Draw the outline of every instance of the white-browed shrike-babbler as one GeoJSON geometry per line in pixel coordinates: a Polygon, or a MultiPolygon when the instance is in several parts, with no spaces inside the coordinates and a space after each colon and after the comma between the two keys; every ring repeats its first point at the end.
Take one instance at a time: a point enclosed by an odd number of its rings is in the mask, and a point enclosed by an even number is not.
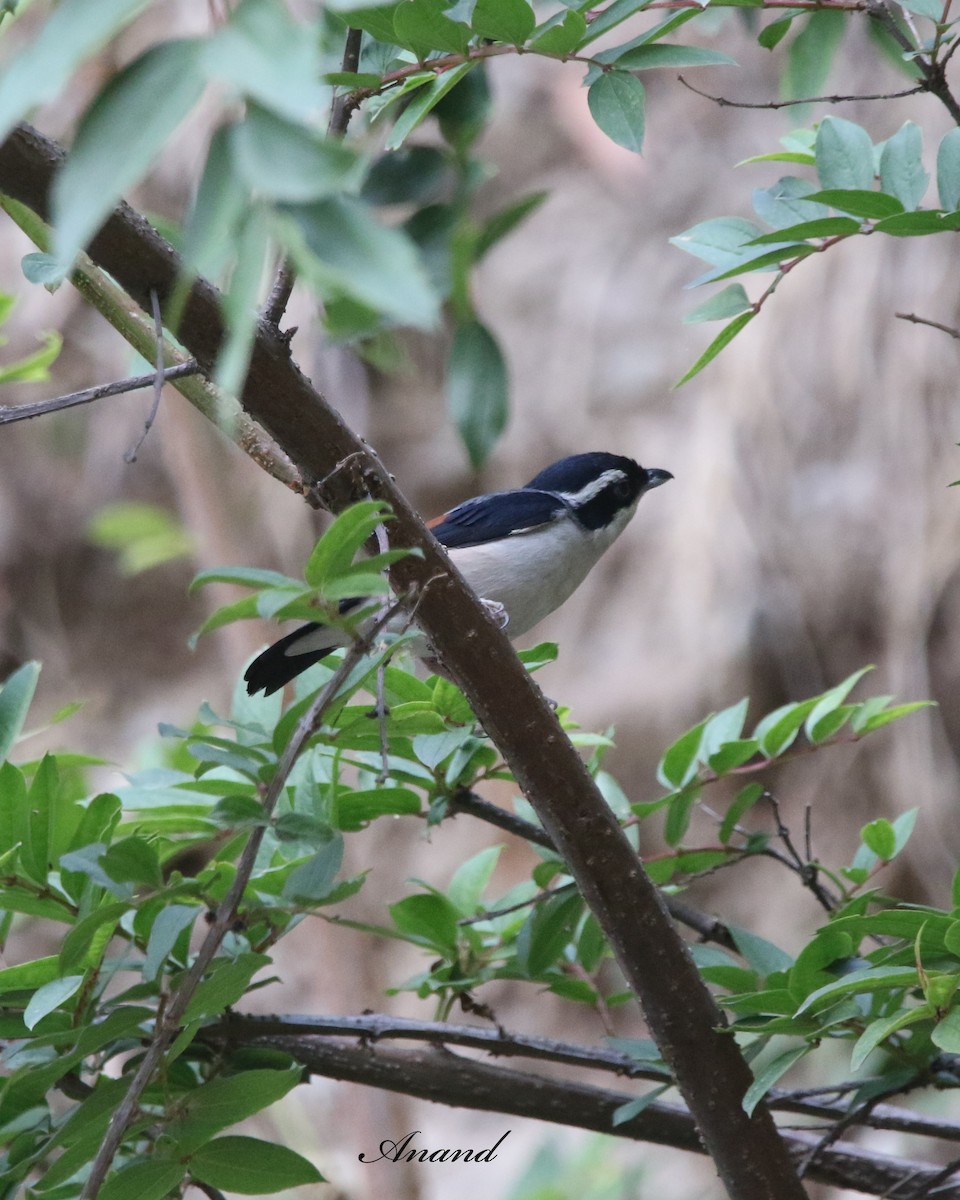
{"type": "MultiPolygon", "coordinates": [[[[521,488],[478,496],[466,501],[427,524],[478,597],[502,612],[508,637],[520,637],[567,600],[630,521],[643,494],[674,478],[667,470],[642,467],[628,457],[602,452],[571,455],[546,468],[521,488]]],[[[262,690],[268,695],[349,640],[342,629],[309,622],[273,644],[251,663],[244,676],[250,695],[262,690]]],[[[340,602],[342,613],[367,602],[364,597],[340,602]]]]}

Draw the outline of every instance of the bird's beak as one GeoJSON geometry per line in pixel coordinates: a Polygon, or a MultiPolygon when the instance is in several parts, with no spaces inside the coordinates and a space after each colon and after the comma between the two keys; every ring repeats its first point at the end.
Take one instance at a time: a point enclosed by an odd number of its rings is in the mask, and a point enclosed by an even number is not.
{"type": "Polygon", "coordinates": [[[644,490],[649,490],[662,485],[675,477],[667,470],[656,468],[646,468],[647,480],[648,480],[644,490]]]}

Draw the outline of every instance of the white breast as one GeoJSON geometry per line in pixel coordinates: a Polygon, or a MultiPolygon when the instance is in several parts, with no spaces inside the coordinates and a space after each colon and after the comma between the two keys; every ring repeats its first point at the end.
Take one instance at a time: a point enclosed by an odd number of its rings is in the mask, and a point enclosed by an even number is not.
{"type": "Polygon", "coordinates": [[[518,534],[493,544],[453,549],[449,554],[478,597],[502,603],[509,617],[506,632],[511,639],[519,637],[561,605],[575,590],[632,517],[635,506],[619,514],[611,526],[599,531],[586,531],[570,517],[526,533],[518,534]]]}

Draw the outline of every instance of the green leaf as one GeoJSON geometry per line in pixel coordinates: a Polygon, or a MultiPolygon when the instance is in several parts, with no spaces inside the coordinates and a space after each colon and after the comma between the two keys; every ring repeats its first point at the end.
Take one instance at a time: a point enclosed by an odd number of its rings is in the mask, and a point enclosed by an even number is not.
{"type": "MultiPolygon", "coordinates": [[[[831,216],[826,205],[811,203],[809,198],[817,189],[808,181],[792,176],[784,176],[768,189],[755,189],[752,195],[753,208],[759,217],[777,230],[786,230],[799,222],[803,223],[831,216]]],[[[784,232],[780,237],[780,241],[790,241],[789,235],[784,232]]],[[[767,235],[768,241],[778,241],[776,235],[767,235]]],[[[749,244],[757,244],[756,238],[749,244]]]]}
{"type": "Polygon", "coordinates": [[[156,849],[154,845],[139,837],[128,837],[110,845],[100,859],[100,863],[110,878],[119,883],[130,882],[158,888],[162,885],[163,881],[156,849]]]}
{"type": "Polygon", "coordinates": [[[70,975],[62,978],[55,979],[40,987],[32,996],[24,1011],[23,1020],[27,1029],[32,1031],[41,1020],[71,998],[80,988],[84,981],[84,975],[70,975]]]}
{"type": "Polygon", "coordinates": [[[893,827],[889,821],[882,818],[878,818],[862,827],[860,832],[861,840],[881,860],[888,861],[894,856],[896,848],[896,839],[893,827]]]}
{"type": "Polygon", "coordinates": [[[24,256],[21,261],[21,268],[25,277],[29,282],[54,289],[63,281],[63,272],[61,264],[55,256],[46,252],[33,252],[24,256]]]}
{"type": "Polygon", "coordinates": [[[900,1029],[922,1020],[931,1020],[936,1015],[932,1005],[927,1004],[922,1006],[897,1013],[892,1016],[871,1022],[866,1028],[855,1044],[851,1053],[851,1068],[858,1072],[870,1054],[885,1039],[900,1029]]]}
{"type": "Polygon", "coordinates": [[[479,468],[486,460],[505,426],[508,407],[508,390],[507,369],[499,346],[487,328],[477,320],[461,322],[455,331],[448,364],[447,383],[448,408],[474,467],[479,468]]]}
{"type": "Polygon", "coordinates": [[[549,194],[544,191],[532,193],[497,213],[486,222],[478,235],[474,248],[474,261],[478,261],[498,242],[506,236],[542,204],[549,194]]]}
{"type": "Polygon", "coordinates": [[[181,523],[159,506],[141,502],[130,501],[105,505],[94,514],[87,527],[87,535],[94,544],[118,553],[121,572],[127,576],[132,576],[172,560],[191,556],[195,549],[194,539],[181,523]]]}
{"type": "Polygon", "coordinates": [[[643,84],[625,71],[612,70],[602,74],[591,85],[588,91],[588,103],[591,114],[598,127],[617,145],[637,153],[642,151],[645,126],[645,90],[643,84]]]}
{"type": "Polygon", "coordinates": [[[95,940],[102,941],[104,936],[112,936],[113,930],[120,919],[129,909],[128,905],[122,902],[101,906],[78,920],[64,938],[61,944],[59,960],[59,968],[64,977],[74,968],[81,966],[93,966],[93,961],[85,961],[88,957],[88,952],[95,940]]]}
{"type": "Polygon", "coordinates": [[[397,150],[402,146],[406,138],[447,95],[476,65],[476,61],[469,61],[444,72],[438,76],[427,86],[420,89],[396,121],[385,145],[387,151],[397,150]]]}
{"type": "Polygon", "coordinates": [[[243,121],[231,126],[229,133],[229,147],[238,174],[252,191],[277,200],[299,203],[328,198],[344,191],[354,191],[359,185],[364,169],[355,152],[340,139],[328,139],[257,104],[249,104],[243,121]]]}
{"type": "Polygon", "coordinates": [[[819,696],[803,702],[784,705],[768,715],[759,722],[753,735],[760,743],[761,752],[769,758],[775,758],[789,748],[795,739],[807,716],[818,702],[819,696]]]}
{"type": "Polygon", "coordinates": [[[861,223],[852,217],[829,217],[799,223],[752,240],[751,245],[778,244],[786,238],[792,241],[811,238],[846,236],[858,233],[861,229],[861,223]]]}
{"type": "Polygon", "coordinates": [[[345,197],[299,206],[281,206],[279,231],[299,270],[319,287],[347,294],[403,324],[429,328],[436,322],[439,303],[413,244],[402,231],[382,225],[361,201],[345,197]]]}
{"type": "Polygon", "coordinates": [[[821,696],[817,697],[806,718],[805,725],[805,731],[807,738],[813,742],[817,742],[818,727],[825,717],[841,706],[849,693],[854,688],[861,678],[874,668],[867,666],[853,673],[839,684],[830,689],[821,696]]]}
{"type": "Polygon", "coordinates": [[[611,1116],[611,1126],[615,1128],[634,1119],[670,1088],[671,1084],[664,1084],[627,1103],[620,1105],[611,1116]]]}
{"type": "Polygon", "coordinates": [[[900,5],[909,12],[925,17],[939,24],[943,20],[944,12],[944,5],[942,0],[899,0],[900,5]]]}
{"type": "Polygon", "coordinates": [[[292,18],[283,5],[278,6],[274,0],[244,0],[234,10],[226,24],[221,25],[204,44],[203,66],[209,76],[224,83],[245,99],[252,99],[297,123],[325,119],[331,89],[321,82],[325,63],[321,55],[321,40],[307,27],[292,18]]]}
{"type": "Polygon", "coordinates": [[[580,12],[575,10],[569,10],[564,14],[561,22],[552,26],[541,33],[531,42],[529,49],[540,54],[564,57],[580,48],[586,36],[588,24],[580,12]]]}
{"type": "MultiPolygon", "coordinates": [[[[29,661],[11,673],[0,687],[0,763],[7,759],[22,730],[35,690],[40,670],[40,663],[36,661],[29,661]]],[[[6,850],[8,843],[2,843],[2,848],[6,850]]]]}
{"type": "Polygon", "coordinates": [[[872,967],[868,969],[855,971],[844,976],[839,980],[816,990],[806,998],[797,1010],[796,1016],[809,1009],[825,1007],[825,1003],[848,996],[916,987],[918,982],[916,967],[872,967]]]}
{"type": "Polygon", "coordinates": [[[811,1044],[805,1043],[782,1053],[767,1063],[757,1075],[753,1083],[744,1095],[742,1106],[748,1116],[752,1115],[756,1107],[774,1084],[800,1059],[814,1048],[811,1044]]]}
{"type": "Polygon", "coordinates": [[[932,706],[934,702],[928,701],[912,702],[890,708],[873,715],[863,724],[858,732],[865,734],[882,727],[916,711],[932,706]]]}
{"type": "Polygon", "coordinates": [[[328,580],[340,576],[351,566],[356,555],[379,525],[391,517],[389,506],[381,501],[368,500],[356,503],[340,513],[317,542],[304,568],[304,577],[311,587],[321,589],[328,580]]]}
{"type": "Polygon", "coordinates": [[[919,127],[908,120],[883,146],[880,162],[880,179],[883,192],[895,196],[907,211],[914,211],[925,194],[930,178],[922,164],[922,135],[919,127]]]}
{"type": "Polygon", "coordinates": [[[947,1054],[960,1054],[960,1008],[955,1007],[941,1020],[935,1025],[931,1035],[931,1042],[947,1054]]]}
{"type": "Polygon", "coordinates": [[[960,128],[952,128],[942,139],[938,147],[937,160],[937,182],[940,204],[943,209],[952,211],[960,208],[960,128]]]}
{"type": "Polygon", "coordinates": [[[457,54],[465,53],[471,34],[468,26],[445,15],[443,0],[405,0],[396,7],[394,17],[394,27],[395,39],[398,44],[412,51],[420,63],[435,51],[457,54]]]}
{"type": "Polygon", "coordinates": [[[751,308],[751,303],[741,283],[732,283],[683,317],[683,323],[694,323],[726,319],[739,314],[751,308]]]}
{"type": "Polygon", "coordinates": [[[172,40],[150,48],[110,80],[83,117],[70,154],[54,180],[51,198],[55,253],[66,271],[78,252],[87,244],[124,193],[144,175],[167,140],[197,102],[205,85],[199,62],[204,43],[192,40],[172,40]]]}
{"type": "Polygon", "coordinates": [[[342,836],[336,834],[327,845],[321,849],[309,859],[295,868],[285,882],[282,895],[289,900],[309,903],[322,900],[328,896],[332,889],[342,864],[344,846],[342,836]]]}
{"type": "Polygon", "coordinates": [[[737,739],[725,744],[707,758],[708,765],[718,776],[726,773],[742,765],[755,756],[759,748],[759,744],[755,738],[737,739]]]}
{"type": "Polygon", "coordinates": [[[748,930],[732,924],[727,924],[739,951],[747,962],[762,978],[776,972],[789,970],[795,961],[791,956],[774,944],[748,930]]]}
{"type": "Polygon", "coordinates": [[[232,1005],[244,995],[254,974],[271,961],[265,954],[244,953],[232,960],[220,958],[212,962],[206,976],[197,987],[184,1015],[183,1024],[188,1025],[199,1018],[207,1015],[216,1016],[232,1005]]]}
{"type": "Polygon", "coordinates": [[[789,10],[789,14],[779,18],[763,28],[757,36],[758,45],[771,50],[775,48],[791,28],[793,21],[804,14],[803,9],[789,10]]]}
{"type": "Polygon", "coordinates": [[[820,11],[810,14],[789,47],[786,66],[781,79],[781,96],[785,99],[795,99],[819,94],[826,82],[839,45],[848,23],[846,16],[841,12],[820,11]]]}
{"type": "MultiPolygon", "coordinates": [[[[62,336],[55,332],[48,332],[37,337],[44,342],[40,349],[0,368],[0,385],[15,382],[33,382],[44,381],[49,378],[49,367],[58,357],[62,344],[62,336]]],[[[33,273],[40,275],[47,273],[47,268],[33,273]]],[[[30,278],[25,265],[24,274],[30,278]]],[[[46,278],[33,281],[46,282],[46,278]]],[[[55,269],[59,273],[59,266],[55,269]]]]}
{"type": "Polygon", "coordinates": [[[150,982],[156,979],[164,962],[173,949],[181,933],[191,926],[201,911],[199,906],[191,905],[167,904],[157,915],[151,927],[142,972],[145,981],[150,982]]]}
{"type": "Polygon", "coordinates": [[[897,215],[903,212],[903,205],[896,197],[872,190],[844,189],[829,189],[809,194],[809,200],[819,202],[861,218],[870,219],[878,219],[897,215]]]}
{"type": "Polygon", "coordinates": [[[189,1154],[199,1148],[217,1132],[252,1116],[278,1101],[302,1081],[302,1071],[295,1067],[288,1070],[251,1070],[211,1080],[188,1093],[183,1103],[183,1112],[166,1130],[182,1153],[189,1154]]]}
{"type": "Polygon", "coordinates": [[[492,846],[482,850],[462,864],[455,873],[448,889],[448,898],[461,915],[465,917],[475,915],[481,904],[481,899],[496,866],[503,846],[492,846]]]}
{"type": "Polygon", "coordinates": [[[715,714],[708,719],[703,732],[700,756],[705,760],[718,752],[726,743],[737,741],[741,735],[749,703],[748,698],[744,697],[737,703],[715,714]]]}
{"type": "Polygon", "coordinates": [[[960,214],[925,210],[891,216],[879,221],[874,226],[875,231],[894,236],[920,236],[943,232],[954,232],[960,225],[960,214]]]}
{"type": "Polygon", "coordinates": [[[190,1174],[212,1187],[242,1194],[258,1194],[282,1192],[309,1184],[323,1182],[323,1177],[310,1162],[295,1152],[277,1144],[249,1137],[228,1136],[216,1139],[197,1149],[190,1159],[190,1174]]]}
{"type": "Polygon", "coordinates": [[[682,734],[664,753],[657,770],[658,781],[665,787],[672,789],[682,788],[694,778],[697,772],[699,752],[708,720],[704,720],[682,734]]]}
{"type": "Polygon", "coordinates": [[[711,343],[696,361],[676,382],[673,387],[678,388],[694,377],[718,355],[756,315],[756,311],[752,309],[733,319],[711,343]]]}
{"type": "Polygon", "coordinates": [[[271,570],[243,567],[225,567],[209,569],[199,572],[193,579],[188,589],[190,593],[209,583],[222,582],[253,588],[278,588],[299,592],[303,590],[302,581],[271,570]]]}
{"type": "Polygon", "coordinates": [[[146,7],[146,0],[63,0],[36,23],[38,33],[30,45],[17,47],[17,52],[8,58],[0,83],[0,140],[4,140],[16,123],[38,106],[53,101],[79,65],[98,51],[114,35],[146,7]]]}
{"type": "Polygon", "coordinates": [[[664,840],[672,847],[677,846],[682,840],[688,828],[693,809],[699,799],[700,793],[700,786],[694,786],[681,791],[672,799],[666,814],[664,825],[664,840]]]}
{"type": "Polygon", "coordinates": [[[657,68],[678,68],[723,65],[737,65],[737,61],[722,53],[699,47],[664,44],[659,42],[640,45],[627,50],[613,61],[617,69],[625,71],[636,71],[657,68]]]}
{"type": "Polygon", "coordinates": [[[583,911],[583,900],[577,895],[562,894],[552,897],[538,906],[529,916],[518,933],[516,945],[518,967],[531,978],[538,978],[556,963],[570,942],[583,911]]]}
{"type": "Polygon", "coordinates": [[[764,795],[764,788],[758,783],[750,783],[741,789],[734,801],[728,809],[721,824],[719,832],[719,839],[724,846],[728,843],[742,817],[764,795]]]}
{"type": "Polygon", "coordinates": [[[764,233],[763,229],[751,221],[736,217],[721,217],[702,222],[680,234],[669,239],[672,244],[714,266],[725,267],[737,264],[743,260],[743,247],[764,233]]]}
{"type": "Polygon", "coordinates": [[[471,20],[473,31],[478,37],[508,44],[523,45],[534,31],[536,20],[533,10],[525,0],[477,0],[471,20]]]}
{"type": "Polygon", "coordinates": [[[445,955],[456,952],[458,940],[458,911],[445,897],[432,893],[411,895],[389,907],[389,911],[397,929],[409,939],[433,947],[445,955]]]}
{"type": "Polygon", "coordinates": [[[825,190],[867,190],[871,188],[874,180],[874,162],[873,147],[870,137],[862,127],[842,118],[828,116],[820,123],[815,144],[816,164],[821,187],[825,190]]]}
{"type": "Polygon", "coordinates": [[[177,1188],[187,1171],[187,1165],[155,1155],[148,1161],[134,1162],[123,1167],[107,1179],[98,1194],[99,1200],[162,1200],[177,1188]]]}

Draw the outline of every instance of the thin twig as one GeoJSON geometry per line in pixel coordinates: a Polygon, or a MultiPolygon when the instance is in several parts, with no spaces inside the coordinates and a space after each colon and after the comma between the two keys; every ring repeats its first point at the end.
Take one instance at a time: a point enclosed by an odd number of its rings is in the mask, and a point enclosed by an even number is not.
{"type": "Polygon", "coordinates": [[[790,866],[828,914],[834,912],[840,900],[819,882],[819,869],[817,864],[800,855],[793,843],[789,828],[783,822],[777,800],[771,792],[765,791],[764,798],[768,800],[772,808],[777,829],[777,834],[789,857],[783,856],[768,852],[768,856],[774,857],[790,866]]]}
{"type": "MultiPolygon", "coordinates": [[[[263,312],[264,319],[275,327],[279,325],[290,299],[296,279],[295,267],[290,259],[285,259],[280,267],[263,312]]],[[[346,132],[353,110],[347,102],[348,96],[344,94],[334,97],[327,132],[327,137],[343,137],[346,132]]],[[[356,73],[359,63],[362,38],[362,30],[350,27],[346,34],[341,70],[345,72],[356,73]]],[[[294,331],[285,334],[288,340],[294,331]]]]}
{"type": "Polygon", "coordinates": [[[677,75],[678,81],[689,90],[721,107],[729,107],[741,109],[766,109],[777,110],[794,106],[818,104],[836,104],[846,102],[886,100],[901,98],[928,91],[927,86],[919,85],[909,89],[892,93],[849,95],[823,95],[776,101],[756,102],[742,102],[711,94],[698,88],[685,79],[682,75],[677,75]]]}
{"type": "Polygon", "coordinates": [[[388,621],[400,611],[406,602],[406,596],[389,608],[366,634],[358,637],[347,651],[341,663],[298,723],[267,786],[262,805],[264,822],[253,829],[239,860],[233,884],[214,915],[207,934],[191,967],[174,993],[157,1023],[149,1046],[120,1104],[115,1111],[81,1194],[81,1200],[92,1200],[97,1196],[128,1127],[137,1114],[142,1096],[160,1063],[166,1049],[178,1031],[189,1003],[226,935],[233,928],[243,895],[251,876],[268,821],[281,795],[291,771],[328,708],[357,663],[365,654],[388,621]]]}
{"type": "Polygon", "coordinates": [[[932,320],[920,317],[912,313],[902,313],[898,312],[894,315],[899,319],[916,324],[926,325],[946,333],[954,339],[960,340],[960,330],[940,323],[932,320]]]}
{"type": "Polygon", "coordinates": [[[141,434],[134,446],[124,456],[124,461],[130,464],[136,462],[138,453],[157,416],[161,399],[164,382],[164,344],[163,323],[158,294],[155,288],[150,288],[150,296],[152,313],[156,338],[155,351],[155,368],[153,401],[141,434]]]}
{"type": "MultiPolygon", "coordinates": [[[[26,420],[92,402],[105,397],[123,394],[156,385],[157,375],[156,371],[149,373],[63,395],[50,400],[14,406],[0,405],[0,425],[26,420]]],[[[162,372],[164,382],[198,374],[199,368],[194,359],[185,363],[167,368],[162,372]]]]}
{"type": "Polygon", "coordinates": [[[543,889],[527,899],[498,909],[486,910],[475,916],[460,918],[456,924],[460,925],[470,925],[492,920],[541,903],[552,898],[573,893],[576,889],[575,884],[569,883],[556,888],[547,888],[543,889]]]}
{"type": "MultiPolygon", "coordinates": [[[[457,792],[449,800],[451,812],[461,811],[495,826],[505,831],[549,850],[556,850],[552,840],[542,828],[464,789],[457,792]]],[[[702,940],[709,941],[736,952],[738,947],[727,926],[716,918],[701,912],[678,897],[671,895],[663,895],[663,900],[671,916],[675,920],[696,932],[702,940]]]]}

